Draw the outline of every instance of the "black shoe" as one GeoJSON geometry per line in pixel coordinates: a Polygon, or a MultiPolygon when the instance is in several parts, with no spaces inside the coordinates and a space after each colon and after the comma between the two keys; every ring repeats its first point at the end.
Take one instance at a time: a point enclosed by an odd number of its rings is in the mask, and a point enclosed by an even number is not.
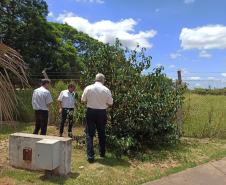
{"type": "Polygon", "coordinates": [[[68,134],[68,137],[73,138],[73,135],[70,131],[68,134]]]}
{"type": "Polygon", "coordinates": [[[60,132],[59,137],[63,137],[63,134],[61,133],[60,132]]]}
{"type": "Polygon", "coordinates": [[[90,158],[86,160],[91,164],[92,163],[94,163],[94,158],[90,158]]]}

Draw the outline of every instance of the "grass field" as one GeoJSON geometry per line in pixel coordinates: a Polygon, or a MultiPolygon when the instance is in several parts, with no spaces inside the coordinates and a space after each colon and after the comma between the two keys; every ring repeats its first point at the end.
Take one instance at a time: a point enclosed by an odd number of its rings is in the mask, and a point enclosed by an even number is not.
{"type": "MultiPolygon", "coordinates": [[[[33,129],[33,124],[21,124],[15,127],[11,127],[7,126],[1,127],[0,134],[0,184],[3,185],[51,185],[56,184],[77,185],[75,184],[84,185],[98,185],[102,184],[107,185],[132,185],[139,184],[165,176],[215,159],[219,159],[226,156],[226,140],[200,139],[192,139],[184,138],[181,140],[181,144],[173,148],[151,150],[140,156],[136,159],[129,159],[127,156],[120,159],[115,158],[111,153],[107,153],[107,157],[104,159],[97,157],[97,161],[93,164],[89,164],[86,160],[85,149],[83,146],[79,146],[76,142],[73,142],[72,165],[72,174],[67,178],[63,178],[51,176],[44,176],[42,172],[32,172],[13,168],[8,165],[8,134],[18,131],[31,133],[33,129]]],[[[50,126],[48,130],[48,135],[57,135],[56,127],[50,126]]],[[[83,135],[83,127],[78,128],[75,128],[74,133],[78,135],[83,135]]]]}
{"type": "Polygon", "coordinates": [[[226,96],[218,95],[203,95],[191,94],[187,94],[186,96],[186,100],[183,108],[184,112],[184,124],[183,126],[184,136],[203,138],[207,137],[212,138],[221,138],[225,139],[226,137],[226,96]]]}

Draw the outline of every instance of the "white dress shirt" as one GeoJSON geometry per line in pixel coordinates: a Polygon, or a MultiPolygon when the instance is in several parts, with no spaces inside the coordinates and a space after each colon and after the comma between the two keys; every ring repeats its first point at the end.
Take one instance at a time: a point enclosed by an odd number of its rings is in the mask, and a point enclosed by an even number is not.
{"type": "Polygon", "coordinates": [[[111,91],[101,83],[99,82],[95,82],[95,83],[86,87],[84,91],[81,99],[82,101],[87,103],[87,107],[89,108],[96,109],[107,109],[109,105],[112,105],[113,103],[113,99],[111,93],[111,91]]]}
{"type": "Polygon", "coordinates": [[[75,106],[75,94],[76,93],[72,92],[73,93],[69,92],[69,90],[63,90],[62,92],[61,90],[60,96],[59,94],[58,101],[59,101],[61,102],[62,108],[74,108],[75,106]]]}
{"type": "Polygon", "coordinates": [[[41,87],[34,90],[32,98],[32,105],[34,110],[48,110],[48,105],[53,102],[52,97],[50,93],[47,89],[42,86],[41,87]]]}

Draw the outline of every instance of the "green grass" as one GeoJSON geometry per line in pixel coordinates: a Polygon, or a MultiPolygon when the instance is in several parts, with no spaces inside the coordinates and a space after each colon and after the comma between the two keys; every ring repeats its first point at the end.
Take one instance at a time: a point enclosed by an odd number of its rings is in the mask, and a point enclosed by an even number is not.
{"type": "Polygon", "coordinates": [[[193,137],[203,138],[207,137],[214,138],[220,138],[225,139],[226,137],[226,96],[214,95],[203,95],[191,94],[187,94],[185,104],[183,108],[184,112],[184,121],[183,128],[184,136],[193,137]]]}
{"type": "MultiPolygon", "coordinates": [[[[56,184],[77,185],[75,184],[84,185],[100,185],[98,184],[113,185],[119,184],[128,185],[134,185],[139,184],[163,177],[206,162],[226,156],[226,140],[201,139],[182,138],[181,143],[174,147],[162,148],[154,150],[149,150],[144,154],[140,155],[137,159],[130,159],[124,156],[122,159],[118,159],[112,154],[108,152],[106,158],[102,159],[97,156],[96,162],[94,164],[90,164],[86,161],[85,146],[80,146],[75,142],[73,142],[72,161],[72,173],[68,178],[50,176],[46,176],[41,172],[33,172],[9,167],[7,161],[8,150],[7,143],[9,134],[18,131],[31,133],[33,129],[33,124],[21,124],[13,128],[8,126],[1,129],[0,132],[0,184],[31,185],[52,185],[56,184]]],[[[51,126],[48,129],[48,135],[56,135],[57,133],[55,127],[51,126]]],[[[83,135],[83,127],[74,128],[74,133],[78,135],[83,135]]],[[[96,145],[96,154],[98,149],[96,145]]]]}
{"type": "MultiPolygon", "coordinates": [[[[203,95],[187,94],[185,103],[183,107],[184,117],[184,123],[183,128],[184,136],[200,138],[213,138],[211,139],[202,139],[182,138],[181,143],[174,147],[172,147],[149,150],[144,154],[140,154],[136,159],[131,159],[125,156],[118,160],[113,154],[107,152],[107,157],[104,159],[97,157],[96,162],[92,164],[87,163],[86,158],[85,147],[73,142],[72,161],[72,174],[68,177],[46,176],[40,172],[32,172],[19,169],[15,169],[10,167],[7,162],[8,149],[7,145],[9,133],[18,132],[23,132],[32,133],[34,125],[30,124],[21,123],[14,126],[0,126],[0,184],[33,185],[52,185],[56,184],[77,185],[100,185],[98,184],[114,185],[118,184],[131,185],[141,184],[153,180],[202,164],[212,160],[220,159],[226,156],[226,128],[226,96],[203,95]]],[[[57,135],[56,127],[51,126],[48,129],[48,135],[57,135]]],[[[75,135],[83,135],[83,128],[79,127],[74,130],[75,135]]],[[[96,154],[97,152],[97,144],[96,142],[96,154]]]]}

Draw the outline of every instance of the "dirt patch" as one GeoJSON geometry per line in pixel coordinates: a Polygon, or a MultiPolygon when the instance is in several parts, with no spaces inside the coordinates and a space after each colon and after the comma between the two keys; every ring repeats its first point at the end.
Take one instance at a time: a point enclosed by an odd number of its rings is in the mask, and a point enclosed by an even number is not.
{"type": "Polygon", "coordinates": [[[15,185],[16,183],[14,182],[16,181],[8,177],[2,177],[4,178],[0,178],[0,185],[15,185]]]}
{"type": "Polygon", "coordinates": [[[0,155],[0,168],[2,168],[8,164],[8,139],[4,140],[0,140],[0,152],[1,150],[0,155]]]}

